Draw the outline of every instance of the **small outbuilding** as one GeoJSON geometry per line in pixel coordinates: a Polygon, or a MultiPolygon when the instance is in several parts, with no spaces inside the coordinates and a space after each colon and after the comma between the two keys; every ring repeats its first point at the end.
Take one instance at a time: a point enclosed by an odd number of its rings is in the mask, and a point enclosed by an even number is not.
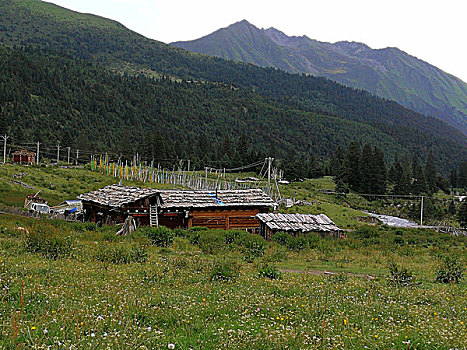
{"type": "Polygon", "coordinates": [[[304,214],[259,213],[256,216],[259,221],[259,234],[265,238],[270,240],[273,235],[278,232],[287,232],[295,235],[304,234],[312,232],[319,233],[322,237],[329,236],[338,238],[342,238],[345,236],[342,229],[336,226],[334,222],[329,217],[324,214],[316,215],[304,214]]]}
{"type": "Polygon", "coordinates": [[[36,152],[32,152],[22,149],[19,150],[17,150],[12,154],[13,162],[17,164],[24,164],[31,165],[35,164],[36,160],[36,152]]]}

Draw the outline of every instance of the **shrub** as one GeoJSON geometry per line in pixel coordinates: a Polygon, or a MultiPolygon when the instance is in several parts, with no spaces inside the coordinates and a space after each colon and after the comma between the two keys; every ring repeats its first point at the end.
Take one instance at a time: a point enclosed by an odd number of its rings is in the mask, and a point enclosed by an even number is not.
{"type": "Polygon", "coordinates": [[[275,266],[271,266],[265,265],[265,266],[259,269],[259,277],[261,277],[268,278],[272,280],[276,279],[280,279],[282,278],[282,274],[280,270],[276,267],[275,266]]]}
{"type": "Polygon", "coordinates": [[[164,226],[157,227],[145,227],[138,230],[142,232],[153,242],[151,243],[159,247],[168,247],[172,245],[174,240],[174,232],[168,228],[164,226]]]}
{"type": "Polygon", "coordinates": [[[290,236],[287,241],[286,243],[286,247],[290,250],[296,251],[300,251],[302,250],[308,245],[307,242],[306,238],[302,236],[298,236],[296,237],[290,236]]]}
{"type": "Polygon", "coordinates": [[[55,259],[71,256],[75,242],[71,236],[63,234],[55,227],[47,223],[40,223],[30,228],[26,234],[25,241],[25,248],[28,252],[39,253],[49,259],[55,259]]]}
{"type": "Polygon", "coordinates": [[[322,240],[319,234],[315,233],[307,233],[305,237],[307,241],[308,245],[311,249],[317,248],[320,244],[321,241],[322,243],[322,240]]]}
{"type": "Polygon", "coordinates": [[[200,235],[198,244],[200,248],[204,253],[211,254],[216,254],[225,249],[224,236],[223,231],[219,230],[210,230],[204,232],[200,235]]]}
{"type": "Polygon", "coordinates": [[[373,227],[369,226],[363,226],[354,231],[354,236],[357,238],[366,239],[375,238],[379,237],[379,233],[377,229],[373,227]]]}
{"type": "Polygon", "coordinates": [[[440,283],[460,283],[464,276],[463,277],[464,272],[464,268],[461,263],[456,256],[445,256],[438,270],[437,274],[436,281],[440,283]]]}
{"type": "Polygon", "coordinates": [[[202,233],[207,231],[208,229],[205,227],[192,227],[188,232],[188,237],[191,244],[198,244],[202,233]]]}
{"type": "Polygon", "coordinates": [[[240,265],[236,261],[224,258],[224,259],[216,261],[211,269],[210,278],[211,281],[233,281],[239,276],[240,272],[240,265]]]}
{"type": "Polygon", "coordinates": [[[277,232],[272,236],[272,240],[277,243],[281,245],[285,246],[289,237],[291,237],[288,233],[284,232],[277,232]]]}
{"type": "Polygon", "coordinates": [[[188,238],[190,236],[190,232],[184,229],[180,228],[177,228],[173,230],[174,234],[175,237],[188,238]]]}
{"type": "Polygon", "coordinates": [[[240,236],[240,232],[235,230],[229,230],[224,233],[225,239],[224,239],[226,244],[232,244],[238,241],[240,236]]]}
{"type": "Polygon", "coordinates": [[[414,284],[415,280],[415,278],[412,273],[407,270],[407,268],[402,267],[393,262],[391,262],[389,266],[389,270],[390,274],[388,277],[388,284],[393,286],[400,287],[410,286],[414,284]]]}
{"type": "Polygon", "coordinates": [[[395,236],[394,242],[396,245],[400,245],[401,246],[405,244],[403,243],[405,243],[403,238],[399,236],[397,236],[396,238],[395,236]]]}
{"type": "Polygon", "coordinates": [[[263,256],[267,245],[266,241],[261,237],[257,235],[251,234],[245,234],[242,238],[240,242],[243,251],[245,255],[245,260],[250,262],[254,260],[254,258],[263,256]]]}

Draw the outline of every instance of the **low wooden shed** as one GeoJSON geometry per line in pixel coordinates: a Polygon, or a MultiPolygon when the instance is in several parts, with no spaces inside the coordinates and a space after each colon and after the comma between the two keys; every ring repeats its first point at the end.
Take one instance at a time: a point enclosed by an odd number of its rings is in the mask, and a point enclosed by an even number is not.
{"type": "Polygon", "coordinates": [[[270,213],[261,213],[256,215],[259,221],[260,226],[259,230],[259,234],[270,241],[272,235],[278,232],[287,232],[296,235],[314,232],[318,233],[322,236],[330,236],[338,238],[344,238],[344,231],[335,225],[335,224],[329,217],[324,214],[317,215],[305,214],[292,214],[270,213]]]}

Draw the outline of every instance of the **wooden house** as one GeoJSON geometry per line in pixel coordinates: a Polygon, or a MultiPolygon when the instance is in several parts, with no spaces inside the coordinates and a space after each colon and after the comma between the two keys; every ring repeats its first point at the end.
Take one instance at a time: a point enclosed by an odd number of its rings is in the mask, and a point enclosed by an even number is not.
{"type": "Polygon", "coordinates": [[[260,189],[246,189],[244,190],[220,190],[216,191],[198,190],[173,190],[160,191],[162,203],[158,211],[158,216],[159,224],[172,228],[178,227],[189,228],[196,226],[200,226],[215,229],[243,229],[253,233],[258,233],[259,223],[256,215],[260,213],[266,213],[276,205],[272,199],[260,189]]]}
{"type": "Polygon", "coordinates": [[[231,229],[243,229],[256,234],[259,228],[259,223],[256,215],[260,213],[266,213],[277,204],[260,189],[211,191],[205,190],[161,190],[111,185],[96,191],[81,195],[77,198],[83,201],[85,220],[103,224],[122,223],[130,214],[135,220],[137,225],[164,226],[171,228],[190,228],[194,226],[201,226],[210,228],[231,229]]]}
{"type": "Polygon", "coordinates": [[[332,220],[324,214],[317,215],[303,214],[260,213],[256,215],[259,221],[259,234],[270,241],[272,235],[278,232],[287,232],[296,235],[304,234],[312,232],[319,233],[322,237],[329,236],[341,238],[345,237],[343,230],[336,226],[332,220]]]}
{"type": "Polygon", "coordinates": [[[13,162],[17,164],[25,164],[30,165],[35,164],[36,160],[36,153],[22,149],[16,151],[12,153],[13,162]]]}

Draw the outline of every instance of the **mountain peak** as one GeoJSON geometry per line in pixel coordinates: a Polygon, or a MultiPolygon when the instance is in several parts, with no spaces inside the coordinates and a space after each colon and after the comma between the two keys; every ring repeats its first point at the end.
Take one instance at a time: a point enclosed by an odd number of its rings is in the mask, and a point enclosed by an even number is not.
{"type": "Polygon", "coordinates": [[[251,27],[256,28],[256,26],[255,26],[245,19],[238,21],[228,26],[227,28],[244,27],[251,27]]]}

